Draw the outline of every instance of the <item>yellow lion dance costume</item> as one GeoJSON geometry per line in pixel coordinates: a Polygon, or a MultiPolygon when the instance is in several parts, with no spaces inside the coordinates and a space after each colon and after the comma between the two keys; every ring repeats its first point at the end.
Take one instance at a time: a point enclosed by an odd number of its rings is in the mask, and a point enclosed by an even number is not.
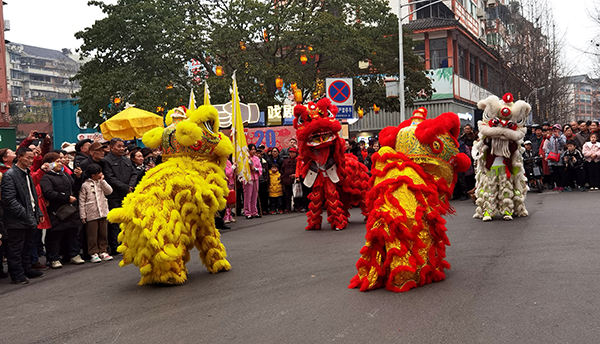
{"type": "Polygon", "coordinates": [[[352,279],[349,287],[365,291],[383,287],[396,293],[446,278],[443,270],[451,267],[445,259],[445,247],[450,244],[446,234],[445,221],[441,216],[453,212],[448,202],[456,181],[457,173],[468,169],[471,160],[463,153],[459,153],[457,139],[460,129],[460,121],[455,113],[444,113],[434,119],[426,120],[426,108],[418,108],[410,119],[397,126],[384,128],[380,134],[381,149],[373,157],[371,187],[367,195],[367,205],[369,212],[365,245],[360,252],[362,256],[356,264],[358,272],[352,279]]]}
{"type": "Polygon", "coordinates": [[[187,280],[186,262],[190,260],[190,250],[195,246],[199,249],[202,262],[211,273],[231,269],[230,263],[226,259],[226,251],[220,240],[220,235],[214,224],[214,214],[226,206],[225,197],[228,193],[224,170],[227,157],[234,151],[229,139],[219,132],[219,119],[217,110],[209,104],[186,112],[180,107],[171,116],[167,116],[167,128],[156,128],[143,135],[143,143],[150,148],[161,148],[163,162],[147,172],[134,191],[124,199],[122,207],[111,210],[108,215],[108,220],[115,223],[121,223],[118,249],[123,255],[120,267],[131,263],[139,267],[141,275],[139,285],[156,283],[169,284],[181,284],[187,280]]]}

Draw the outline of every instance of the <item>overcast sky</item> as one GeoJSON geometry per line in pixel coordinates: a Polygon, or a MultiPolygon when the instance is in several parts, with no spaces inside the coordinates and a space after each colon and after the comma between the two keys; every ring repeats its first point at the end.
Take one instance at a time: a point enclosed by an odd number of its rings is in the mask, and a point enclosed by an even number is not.
{"type": "MultiPolygon", "coordinates": [[[[103,13],[96,7],[87,7],[87,0],[3,0],[9,4],[4,6],[4,19],[10,21],[11,30],[5,33],[6,39],[18,43],[59,50],[64,47],[74,50],[82,44],[74,38],[74,33],[92,25],[97,20],[103,18],[103,13]]],[[[573,68],[575,74],[582,74],[591,73],[592,68],[591,59],[582,52],[590,50],[600,36],[600,24],[596,24],[589,19],[585,11],[595,3],[600,4],[600,0],[550,0],[554,7],[554,12],[559,32],[565,33],[565,48],[566,60],[573,68]]],[[[108,3],[116,3],[118,0],[103,0],[108,3]]],[[[397,0],[392,0],[392,5],[397,6],[397,0]]],[[[401,0],[404,4],[406,0],[401,0]]]]}

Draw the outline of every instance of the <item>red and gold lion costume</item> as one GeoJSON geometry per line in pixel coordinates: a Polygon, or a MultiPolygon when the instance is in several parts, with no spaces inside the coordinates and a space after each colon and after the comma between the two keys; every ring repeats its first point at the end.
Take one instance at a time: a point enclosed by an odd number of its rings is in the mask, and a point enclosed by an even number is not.
{"type": "Polygon", "coordinates": [[[381,149],[373,155],[371,187],[367,195],[367,207],[370,211],[367,223],[366,243],[361,252],[362,256],[357,263],[358,274],[352,278],[349,288],[360,287],[361,292],[382,287],[395,292],[407,291],[414,287],[445,279],[444,269],[451,266],[445,259],[445,247],[451,243],[446,235],[445,221],[441,216],[454,212],[448,202],[453,190],[457,176],[456,172],[467,171],[471,160],[463,153],[459,153],[457,139],[460,128],[459,118],[454,113],[445,113],[433,119],[426,120],[426,108],[418,108],[409,120],[403,122],[397,127],[386,127],[380,134],[381,149]]]}
{"type": "Polygon", "coordinates": [[[347,226],[350,206],[361,206],[366,217],[366,210],[364,198],[368,185],[369,176],[367,168],[353,154],[345,154],[345,142],[338,134],[341,130],[341,124],[335,119],[338,109],[329,99],[324,98],[316,103],[309,102],[307,106],[297,105],[294,109],[294,125],[299,146],[299,154],[296,175],[304,178],[304,184],[312,189],[308,197],[311,202],[307,213],[308,223],[306,230],[316,230],[321,229],[322,221],[322,210],[324,205],[328,215],[327,220],[335,230],[342,230],[347,226]]]}

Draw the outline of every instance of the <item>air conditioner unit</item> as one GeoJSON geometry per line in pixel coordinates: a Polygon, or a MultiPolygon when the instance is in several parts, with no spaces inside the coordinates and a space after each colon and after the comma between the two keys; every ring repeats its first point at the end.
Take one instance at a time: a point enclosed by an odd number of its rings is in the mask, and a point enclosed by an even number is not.
{"type": "Polygon", "coordinates": [[[497,3],[496,0],[488,0],[487,2],[487,6],[490,7],[495,7],[497,3]]]}
{"type": "Polygon", "coordinates": [[[480,19],[484,19],[486,17],[486,13],[484,8],[477,8],[477,13],[476,13],[478,18],[480,19]]]}

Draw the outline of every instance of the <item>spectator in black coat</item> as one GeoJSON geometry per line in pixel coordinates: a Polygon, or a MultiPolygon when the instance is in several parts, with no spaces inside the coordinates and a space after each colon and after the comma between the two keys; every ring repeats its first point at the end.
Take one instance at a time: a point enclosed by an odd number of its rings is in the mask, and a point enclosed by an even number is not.
{"type": "MultiPolygon", "coordinates": [[[[133,190],[137,182],[138,174],[132,162],[125,157],[125,148],[123,140],[118,138],[113,138],[110,142],[109,146],[110,150],[109,154],[105,156],[103,163],[103,171],[105,178],[109,185],[113,188],[113,192],[107,197],[108,201],[109,209],[119,208],[126,195],[133,190]]],[[[108,229],[108,241],[112,256],[119,254],[117,251],[118,243],[118,235],[120,231],[118,224],[109,222],[108,229]]]]}
{"type": "Polygon", "coordinates": [[[104,148],[102,144],[98,142],[93,142],[95,143],[91,144],[88,151],[90,155],[86,159],[81,161],[78,166],[82,172],[79,176],[75,177],[74,191],[77,195],[84,181],[91,177],[87,170],[90,165],[95,164],[99,166],[103,169],[104,167],[103,159],[105,154],[104,153],[104,148]]]}
{"type": "Polygon", "coordinates": [[[33,181],[30,174],[30,168],[33,163],[34,153],[27,147],[20,147],[16,153],[17,161],[3,176],[1,186],[2,203],[4,212],[4,223],[7,234],[7,257],[9,273],[14,284],[28,284],[28,279],[43,276],[43,272],[34,270],[31,266],[31,254],[33,242],[33,236],[38,223],[44,219],[37,201],[37,195],[33,181]]]}
{"type": "Polygon", "coordinates": [[[89,149],[92,143],[92,139],[85,139],[78,141],[75,145],[75,156],[74,160],[73,169],[80,166],[81,163],[86,160],[89,159],[90,155],[89,149]]]}
{"type": "MultiPolygon", "coordinates": [[[[284,213],[288,213],[293,209],[291,209],[293,194],[293,184],[297,179],[295,174],[296,170],[298,150],[293,147],[288,150],[289,157],[283,161],[281,169],[281,178],[282,184],[284,188],[284,213]]],[[[297,211],[299,211],[301,207],[301,199],[294,199],[294,204],[297,211]]]]}
{"type": "Polygon", "coordinates": [[[149,168],[144,164],[144,160],[145,160],[142,152],[140,148],[138,147],[130,151],[129,156],[129,157],[135,168],[137,173],[137,177],[135,185],[137,186],[137,185],[141,180],[149,168]]]}
{"type": "Polygon", "coordinates": [[[63,172],[63,166],[58,153],[51,152],[44,157],[44,161],[50,163],[49,169],[40,180],[40,184],[44,197],[48,203],[47,209],[52,228],[47,230],[46,239],[47,264],[54,269],[63,268],[60,259],[60,253],[61,241],[64,237],[68,245],[68,257],[63,256],[63,260],[70,260],[70,264],[83,264],[84,262],[80,255],[80,249],[78,236],[81,225],[78,207],[75,202],[77,201],[73,190],[74,186],[74,182],[71,176],[63,172]],[[57,214],[61,208],[69,208],[73,210],[70,216],[61,219],[57,214]]]}

